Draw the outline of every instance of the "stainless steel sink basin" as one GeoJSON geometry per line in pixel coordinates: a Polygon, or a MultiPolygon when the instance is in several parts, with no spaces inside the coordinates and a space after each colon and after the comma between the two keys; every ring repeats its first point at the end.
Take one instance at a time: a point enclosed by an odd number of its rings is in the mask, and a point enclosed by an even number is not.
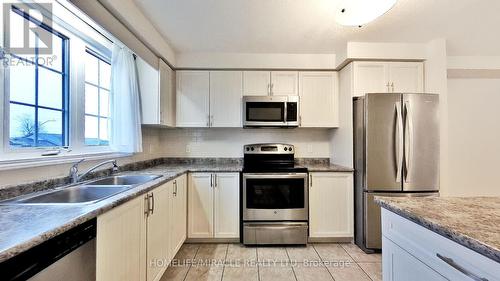
{"type": "Polygon", "coordinates": [[[128,185],[104,186],[96,186],[87,185],[83,186],[73,186],[62,189],[59,189],[27,197],[5,201],[0,204],[50,204],[73,203],[91,203],[99,201],[127,190],[134,186],[128,185]]]}
{"type": "Polygon", "coordinates": [[[27,204],[61,204],[94,203],[112,196],[125,191],[136,186],[161,177],[158,175],[117,175],[88,182],[83,184],[60,188],[53,190],[32,195],[28,195],[0,202],[0,205],[27,204]]]}
{"type": "Polygon", "coordinates": [[[99,185],[104,186],[125,185],[137,185],[145,183],[161,177],[162,176],[154,175],[116,175],[118,176],[113,176],[89,182],[85,185],[99,185]]]}

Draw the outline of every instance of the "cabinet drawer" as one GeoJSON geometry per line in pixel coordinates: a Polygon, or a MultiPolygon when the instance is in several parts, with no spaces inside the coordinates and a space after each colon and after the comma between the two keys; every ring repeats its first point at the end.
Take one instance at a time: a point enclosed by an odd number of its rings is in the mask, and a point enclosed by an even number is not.
{"type": "Polygon", "coordinates": [[[452,280],[473,280],[460,270],[465,271],[469,274],[481,278],[486,278],[483,280],[500,280],[500,264],[451,240],[385,209],[382,209],[382,224],[383,236],[397,245],[433,269],[446,278],[452,280]]]}

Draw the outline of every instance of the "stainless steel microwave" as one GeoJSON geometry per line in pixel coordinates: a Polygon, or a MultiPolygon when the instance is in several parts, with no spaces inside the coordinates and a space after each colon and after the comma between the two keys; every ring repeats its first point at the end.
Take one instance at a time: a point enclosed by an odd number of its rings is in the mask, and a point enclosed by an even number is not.
{"type": "Polygon", "coordinates": [[[243,127],[299,127],[299,96],[243,96],[243,127]]]}

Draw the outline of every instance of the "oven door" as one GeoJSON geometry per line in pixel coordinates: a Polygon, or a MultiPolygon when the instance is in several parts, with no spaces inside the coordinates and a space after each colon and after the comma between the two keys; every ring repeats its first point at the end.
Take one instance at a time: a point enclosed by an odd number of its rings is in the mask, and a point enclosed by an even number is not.
{"type": "Polygon", "coordinates": [[[308,198],[307,177],[307,173],[280,174],[249,173],[243,173],[243,220],[248,221],[308,221],[308,198]]]}

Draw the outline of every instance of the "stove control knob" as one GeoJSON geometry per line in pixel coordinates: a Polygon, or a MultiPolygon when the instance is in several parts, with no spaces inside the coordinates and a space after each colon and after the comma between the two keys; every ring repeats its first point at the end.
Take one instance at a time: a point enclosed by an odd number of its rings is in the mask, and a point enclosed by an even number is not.
{"type": "Polygon", "coordinates": [[[284,151],[287,151],[288,148],[286,147],[284,147],[284,151]]]}
{"type": "Polygon", "coordinates": [[[246,147],[246,151],[249,151],[251,149],[248,147],[246,147]]]}
{"type": "Polygon", "coordinates": [[[292,151],[292,147],[289,147],[288,150],[291,151],[292,151]]]}
{"type": "Polygon", "coordinates": [[[254,151],[254,147],[251,147],[251,151],[254,151]]]}

